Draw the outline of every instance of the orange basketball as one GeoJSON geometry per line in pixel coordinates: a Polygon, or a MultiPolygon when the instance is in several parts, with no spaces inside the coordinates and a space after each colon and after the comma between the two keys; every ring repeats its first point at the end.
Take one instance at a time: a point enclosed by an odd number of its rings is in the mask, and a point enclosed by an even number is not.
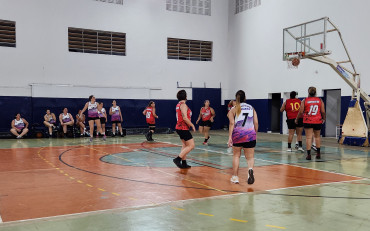
{"type": "Polygon", "coordinates": [[[300,64],[300,60],[298,58],[294,58],[292,61],[292,65],[296,67],[297,66],[300,64]]]}

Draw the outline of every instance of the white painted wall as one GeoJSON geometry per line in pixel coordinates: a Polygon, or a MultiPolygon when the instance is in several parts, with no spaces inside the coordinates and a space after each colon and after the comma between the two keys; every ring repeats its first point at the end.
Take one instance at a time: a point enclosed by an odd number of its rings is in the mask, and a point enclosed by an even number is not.
{"type": "MultiPolygon", "coordinates": [[[[149,96],[154,99],[175,99],[177,82],[184,86],[203,87],[205,81],[208,87],[218,87],[222,83],[222,99],[232,99],[237,89],[246,89],[248,99],[266,99],[270,93],[298,91],[300,96],[304,96],[309,85],[317,86],[319,96],[323,89],[342,89],[342,95],[351,95],[351,90],[337,74],[327,66],[310,60],[303,60],[298,70],[287,70],[286,63],[282,61],[282,28],[325,16],[329,17],[340,28],[357,69],[362,75],[362,86],[369,94],[370,90],[370,72],[367,67],[368,63],[370,28],[365,26],[370,19],[368,12],[370,2],[361,0],[262,0],[261,6],[235,15],[234,0],[212,0],[212,16],[197,15],[166,11],[166,0],[125,0],[123,5],[110,4],[89,0],[0,0],[0,19],[16,21],[17,39],[17,48],[0,47],[0,95],[31,96],[31,83],[59,84],[70,84],[76,86],[91,86],[91,90],[99,86],[121,88],[159,88],[163,90],[149,90],[149,96]],[[127,57],[76,53],[68,52],[68,27],[77,27],[91,29],[123,32],[127,33],[127,57]],[[214,41],[213,62],[208,62],[168,60],[166,56],[166,37],[174,37],[214,41]]],[[[104,99],[104,89],[96,96],[104,99]]],[[[87,97],[84,90],[80,97],[87,97]]],[[[126,96],[128,91],[121,95],[126,96]]]]}
{"type": "MultiPolygon", "coordinates": [[[[229,0],[229,41],[231,45],[229,57],[233,60],[230,67],[230,74],[235,80],[234,88],[227,97],[231,98],[237,89],[246,89],[247,98],[258,99],[267,99],[269,93],[289,92],[293,90],[298,91],[300,97],[305,96],[309,86],[316,86],[318,95],[323,96],[323,89],[342,89],[342,96],[351,95],[353,91],[346,84],[329,66],[309,60],[302,60],[298,70],[287,70],[287,63],[282,61],[283,28],[327,16],[338,26],[342,33],[343,37],[357,70],[361,75],[361,87],[370,95],[370,71],[369,67],[370,55],[368,41],[370,41],[370,27],[366,26],[370,19],[368,12],[370,8],[370,1],[356,0],[351,1],[343,0],[262,0],[262,5],[235,15],[235,0],[229,0]]],[[[335,52],[343,49],[329,40],[328,45],[333,52],[333,57],[339,59],[335,52]]]]}
{"type": "MultiPolygon", "coordinates": [[[[0,47],[0,95],[31,96],[30,83],[58,84],[68,84],[95,88],[102,86],[120,88],[134,87],[159,88],[163,90],[150,91],[150,97],[156,99],[176,99],[177,81],[182,86],[189,86],[191,81],[194,87],[203,87],[205,81],[208,87],[219,87],[221,81],[224,88],[228,90],[228,65],[225,53],[227,49],[228,7],[228,2],[224,0],[212,0],[212,16],[206,16],[166,11],[166,0],[125,0],[123,5],[110,4],[89,0],[0,0],[0,19],[16,21],[17,48],[10,48],[0,47]],[[121,32],[125,32],[127,40],[127,56],[123,57],[119,56],[73,53],[68,51],[68,27],[72,27],[121,32]],[[213,62],[208,62],[167,60],[167,37],[213,41],[213,62]]],[[[104,89],[100,94],[96,94],[97,98],[104,98],[104,89]]],[[[84,90],[80,97],[87,97],[84,90]]],[[[147,94],[143,94],[142,98],[147,98],[147,94]]]]}

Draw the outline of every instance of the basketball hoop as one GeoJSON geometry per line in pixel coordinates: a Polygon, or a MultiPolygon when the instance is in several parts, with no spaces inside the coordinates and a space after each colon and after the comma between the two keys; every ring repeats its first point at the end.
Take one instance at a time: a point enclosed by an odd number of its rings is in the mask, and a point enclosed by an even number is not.
{"type": "Polygon", "coordinates": [[[287,60],[288,69],[298,69],[298,67],[300,63],[301,58],[304,57],[305,52],[296,52],[292,53],[286,53],[285,56],[286,62],[287,60]]]}

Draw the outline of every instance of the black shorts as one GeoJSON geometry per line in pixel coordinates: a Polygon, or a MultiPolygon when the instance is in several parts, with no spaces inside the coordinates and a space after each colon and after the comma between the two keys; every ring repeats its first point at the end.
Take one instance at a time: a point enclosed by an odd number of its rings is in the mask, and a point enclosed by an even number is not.
{"type": "Polygon", "coordinates": [[[253,141],[241,143],[234,143],[233,146],[235,147],[250,148],[254,148],[256,145],[256,140],[253,140],[253,141]]]}
{"type": "Polygon", "coordinates": [[[214,122],[212,122],[209,120],[206,121],[200,120],[199,125],[200,126],[210,127],[211,128],[213,123],[214,122]]]}
{"type": "Polygon", "coordinates": [[[92,120],[96,121],[94,120],[99,120],[99,117],[88,117],[88,121],[92,120]]]}
{"type": "Polygon", "coordinates": [[[322,129],[322,124],[310,124],[304,123],[304,128],[313,128],[313,130],[317,130],[315,131],[320,130],[322,129]]]}
{"type": "Polygon", "coordinates": [[[146,124],[150,127],[157,127],[155,126],[157,125],[148,123],[146,124]]]}
{"type": "Polygon", "coordinates": [[[187,141],[193,139],[192,135],[189,130],[176,130],[177,134],[179,135],[181,140],[183,140],[187,141]]]}
{"type": "Polygon", "coordinates": [[[101,117],[100,120],[101,124],[106,124],[106,118],[105,117],[101,117]]]}
{"type": "Polygon", "coordinates": [[[298,119],[298,124],[295,123],[295,119],[288,119],[286,120],[288,127],[288,129],[296,129],[298,127],[303,127],[303,118],[299,118],[301,119],[298,119]]]}
{"type": "Polygon", "coordinates": [[[118,123],[116,124],[121,123],[120,119],[119,121],[111,121],[112,125],[114,123],[118,123]]]}

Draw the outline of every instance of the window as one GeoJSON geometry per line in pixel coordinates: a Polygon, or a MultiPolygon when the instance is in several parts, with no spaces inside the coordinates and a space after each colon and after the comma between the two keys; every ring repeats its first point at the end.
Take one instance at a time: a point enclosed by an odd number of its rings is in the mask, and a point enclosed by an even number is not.
{"type": "Polygon", "coordinates": [[[17,24],[13,21],[10,21],[0,20],[0,46],[11,47],[16,47],[16,35],[15,24],[17,24]]]}
{"type": "Polygon", "coordinates": [[[126,56],[126,34],[122,33],[103,31],[92,30],[86,29],[72,28],[68,28],[69,51],[72,52],[90,53],[99,54],[115,55],[126,56]]]}
{"type": "Polygon", "coordinates": [[[186,60],[201,61],[212,61],[212,50],[213,42],[209,41],[189,40],[185,39],[173,38],[167,38],[167,49],[168,59],[186,60]]]}
{"type": "Polygon", "coordinates": [[[195,14],[206,15],[211,16],[211,0],[167,0],[166,5],[166,9],[170,11],[175,11],[179,12],[195,14]]]}
{"type": "Polygon", "coordinates": [[[123,0],[94,0],[97,1],[109,3],[113,3],[123,5],[123,0]]]}
{"type": "Polygon", "coordinates": [[[236,9],[235,14],[251,9],[260,5],[261,5],[261,0],[236,0],[236,9]]]}

